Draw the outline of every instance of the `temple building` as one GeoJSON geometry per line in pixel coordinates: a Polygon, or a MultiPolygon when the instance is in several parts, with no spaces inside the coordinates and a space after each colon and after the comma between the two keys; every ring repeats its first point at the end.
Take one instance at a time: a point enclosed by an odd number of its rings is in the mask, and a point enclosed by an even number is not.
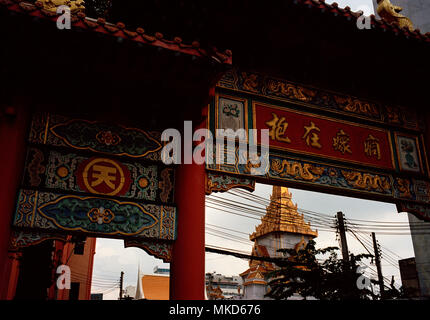
{"type": "MultiPolygon", "coordinates": [[[[318,236],[318,232],[311,229],[310,223],[305,222],[303,216],[297,210],[297,204],[293,204],[292,199],[292,195],[286,187],[274,186],[269,205],[266,209],[266,214],[262,217],[261,222],[256,228],[256,231],[250,235],[250,239],[255,243],[252,250],[252,256],[265,257],[281,257],[284,253],[277,251],[280,249],[297,249],[305,247],[308,241],[318,236]]],[[[239,275],[243,278],[244,294],[243,300],[260,300],[265,299],[265,295],[270,289],[268,285],[269,280],[267,274],[276,269],[275,263],[257,260],[250,260],[249,265],[249,269],[239,275]]]]}
{"type": "Polygon", "coordinates": [[[146,274],[142,275],[139,267],[138,273],[136,289],[134,299],[137,300],[169,300],[169,287],[170,279],[169,275],[159,273],[150,275],[146,274]]]}

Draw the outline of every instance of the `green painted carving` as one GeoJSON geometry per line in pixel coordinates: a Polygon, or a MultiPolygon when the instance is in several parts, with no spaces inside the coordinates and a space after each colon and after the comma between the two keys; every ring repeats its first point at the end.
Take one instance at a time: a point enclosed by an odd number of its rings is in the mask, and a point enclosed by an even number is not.
{"type": "Polygon", "coordinates": [[[38,208],[39,213],[51,220],[59,227],[68,230],[77,230],[108,234],[116,234],[131,235],[140,233],[144,229],[150,227],[156,223],[157,219],[146,211],[142,207],[135,203],[99,198],[70,196],[61,197],[54,201],[44,204],[38,208]]]}
{"type": "Polygon", "coordinates": [[[255,191],[255,180],[241,177],[230,176],[225,174],[219,174],[208,172],[206,178],[206,191],[207,196],[213,192],[225,192],[231,189],[236,188],[240,188],[245,189],[251,192],[255,191]]]}
{"type": "Polygon", "coordinates": [[[9,251],[18,251],[23,248],[35,245],[47,240],[57,240],[65,242],[67,239],[67,234],[55,234],[40,232],[33,232],[13,231],[11,237],[10,242],[9,251]]]}
{"type": "Polygon", "coordinates": [[[58,124],[50,128],[51,133],[64,141],[69,146],[73,148],[90,150],[96,152],[106,153],[134,157],[143,157],[149,153],[157,151],[161,149],[161,144],[144,131],[136,128],[127,128],[120,126],[97,122],[92,122],[79,119],[74,119],[66,122],[58,124]]]}
{"type": "Polygon", "coordinates": [[[145,241],[133,239],[124,239],[124,248],[133,247],[137,247],[143,250],[149,254],[159,259],[162,259],[166,263],[170,263],[172,259],[172,248],[173,244],[171,242],[149,241],[145,241]]]}
{"type": "Polygon", "coordinates": [[[101,197],[87,197],[61,194],[22,189],[20,192],[13,225],[18,228],[32,229],[47,232],[61,232],[65,230],[69,233],[89,234],[95,234],[102,237],[116,236],[146,238],[166,240],[176,240],[176,208],[167,206],[124,201],[101,197]]]}

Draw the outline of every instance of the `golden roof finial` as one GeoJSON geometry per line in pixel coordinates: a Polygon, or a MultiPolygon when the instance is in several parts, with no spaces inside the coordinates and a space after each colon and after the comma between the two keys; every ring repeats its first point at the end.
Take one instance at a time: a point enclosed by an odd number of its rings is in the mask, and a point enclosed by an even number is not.
{"type": "Polygon", "coordinates": [[[390,23],[395,23],[401,28],[407,27],[410,31],[414,31],[414,27],[410,19],[399,13],[404,9],[394,5],[388,0],[377,0],[378,7],[377,12],[382,19],[390,23]]]}
{"type": "Polygon", "coordinates": [[[274,232],[287,232],[312,236],[310,237],[315,237],[318,235],[317,231],[313,231],[310,226],[310,223],[306,223],[303,218],[303,215],[299,214],[297,204],[292,203],[292,195],[286,187],[273,186],[273,189],[271,197],[271,201],[269,205],[266,209],[266,214],[261,219],[261,224],[256,227],[256,231],[250,235],[250,239],[254,240],[264,235],[274,232]]]}
{"type": "Polygon", "coordinates": [[[73,13],[86,10],[85,9],[84,2],[84,0],[39,0],[35,2],[41,3],[44,9],[54,13],[56,13],[58,7],[62,5],[66,5],[66,6],[70,7],[70,11],[73,13]]]}

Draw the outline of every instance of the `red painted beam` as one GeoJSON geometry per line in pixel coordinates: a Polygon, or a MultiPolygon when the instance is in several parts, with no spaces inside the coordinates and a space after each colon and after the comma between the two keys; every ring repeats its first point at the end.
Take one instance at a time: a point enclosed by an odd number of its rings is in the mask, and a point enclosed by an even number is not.
{"type": "MultiPolygon", "coordinates": [[[[17,104],[14,108],[14,113],[1,112],[0,119],[0,299],[6,299],[8,295],[8,287],[12,261],[8,256],[8,250],[10,238],[12,217],[14,212],[18,190],[24,165],[26,143],[29,121],[29,112],[25,110],[25,106],[17,104]]],[[[2,106],[3,111],[6,109],[2,106]]]]}

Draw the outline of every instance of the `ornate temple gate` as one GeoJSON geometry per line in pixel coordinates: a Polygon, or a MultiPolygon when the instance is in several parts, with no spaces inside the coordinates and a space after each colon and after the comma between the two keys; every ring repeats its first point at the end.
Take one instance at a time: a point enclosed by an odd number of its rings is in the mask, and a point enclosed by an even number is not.
{"type": "MultiPolygon", "coordinates": [[[[211,104],[208,126],[213,133],[218,129],[269,129],[270,151],[264,176],[251,175],[251,168],[257,166],[249,161],[245,163],[240,162],[240,149],[237,143],[233,149],[225,148],[223,156],[214,151],[212,164],[207,164],[208,176],[208,191],[223,191],[237,187],[253,189],[255,182],[278,185],[373,200],[395,203],[399,212],[407,212],[415,217],[408,218],[416,224],[420,221],[430,221],[430,190],[429,169],[425,141],[428,134],[425,123],[415,110],[361,99],[356,97],[302,85],[263,74],[231,70],[225,74],[218,84],[215,97],[211,104]],[[226,163],[230,153],[234,155],[235,163],[226,163]],[[224,156],[224,162],[217,161],[224,156]]],[[[411,230],[417,260],[426,266],[429,258],[425,248],[430,244],[428,237],[419,234],[414,226],[411,230]]],[[[428,295],[429,285],[425,266],[419,266],[422,294],[428,295]]],[[[246,135],[248,145],[260,145],[260,133],[250,134],[246,135]]]]}
{"type": "MultiPolygon", "coordinates": [[[[7,50],[1,54],[1,72],[8,81],[0,87],[0,298],[14,296],[9,283],[11,270],[16,270],[16,252],[25,245],[48,239],[62,239],[69,234],[124,238],[127,246],[138,246],[171,262],[171,297],[175,299],[204,299],[204,195],[240,186],[253,191],[255,181],[395,203],[399,211],[409,212],[421,220],[430,220],[430,186],[428,162],[430,115],[422,111],[427,89],[420,76],[428,74],[429,36],[371,19],[372,30],[358,30],[356,22],[360,15],[324,2],[303,0],[285,1],[270,5],[260,1],[250,1],[247,7],[240,1],[223,0],[210,2],[164,1],[113,0],[115,25],[103,19],[87,19],[82,12],[72,17],[72,31],[60,31],[55,28],[56,14],[41,5],[19,0],[0,0],[0,31],[7,50]],[[166,128],[183,128],[183,120],[192,120],[195,126],[207,118],[210,131],[220,128],[270,129],[270,153],[265,176],[251,176],[251,163],[240,164],[235,149],[236,163],[203,165],[183,164],[171,171],[159,161],[159,133],[166,128]],[[149,34],[139,26],[129,30],[119,21],[140,22],[146,18],[150,29],[162,28],[166,34],[202,39],[205,49],[197,41],[186,45],[180,37],[165,39],[162,33],[149,34]],[[354,59],[369,66],[378,59],[379,78],[345,69],[354,59]],[[220,52],[213,45],[234,50],[236,70],[229,71],[218,81],[232,60],[230,51],[220,52]],[[399,80],[399,60],[407,74],[399,80]],[[52,75],[49,82],[41,81],[46,73],[52,75]],[[363,42],[374,50],[363,50],[363,42]],[[335,87],[338,92],[319,89],[335,87]],[[161,2],[164,10],[145,10],[156,9],[161,2]],[[376,97],[376,101],[368,101],[365,97],[376,97]],[[187,23],[177,17],[186,15],[187,23]],[[209,110],[204,108],[212,97],[209,110]]],[[[260,143],[252,136],[247,136],[251,145],[260,143]]],[[[420,246],[430,245],[428,238],[420,246]]]]}
{"type": "Polygon", "coordinates": [[[171,264],[171,298],[176,299],[204,299],[204,231],[205,165],[164,165],[160,160],[162,145],[160,133],[169,127],[183,130],[183,121],[192,120],[195,126],[205,121],[205,110],[215,83],[231,61],[231,52],[200,48],[200,43],[185,44],[181,38],[165,39],[161,33],[147,34],[143,29],[127,30],[123,24],[108,24],[103,20],[88,19],[82,12],[72,17],[72,31],[56,29],[57,14],[43,9],[40,4],[12,0],[0,2],[0,30],[9,49],[3,52],[0,67],[3,77],[9,79],[0,89],[0,181],[0,299],[13,299],[19,274],[19,257],[24,248],[50,240],[66,241],[71,237],[102,237],[123,239],[126,247],[135,246],[171,264]],[[46,82],[41,80],[46,73],[52,75],[47,89],[46,82]],[[14,29],[14,34],[2,30],[14,29]]]}

